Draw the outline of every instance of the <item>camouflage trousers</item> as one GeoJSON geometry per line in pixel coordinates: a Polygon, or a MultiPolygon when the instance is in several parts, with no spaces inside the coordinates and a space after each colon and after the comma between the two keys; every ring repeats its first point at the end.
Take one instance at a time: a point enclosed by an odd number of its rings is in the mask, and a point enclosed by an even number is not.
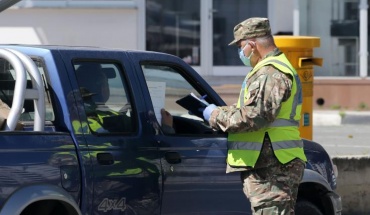
{"type": "Polygon", "coordinates": [[[281,164],[274,155],[270,144],[267,140],[264,144],[262,156],[258,160],[256,164],[257,168],[250,169],[246,171],[241,171],[241,178],[243,185],[243,190],[245,194],[250,201],[252,210],[254,215],[294,215],[294,208],[297,197],[299,184],[302,179],[305,166],[305,163],[299,159],[295,159],[286,164],[281,164]],[[267,162],[269,166],[265,166],[267,162]]]}

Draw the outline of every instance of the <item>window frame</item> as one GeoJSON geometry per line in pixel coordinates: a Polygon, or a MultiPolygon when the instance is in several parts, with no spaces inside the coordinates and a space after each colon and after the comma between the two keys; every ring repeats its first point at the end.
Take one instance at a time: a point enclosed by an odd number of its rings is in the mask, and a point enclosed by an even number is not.
{"type": "MultiPolygon", "coordinates": [[[[132,136],[136,135],[139,131],[139,119],[132,90],[132,85],[129,80],[127,73],[123,66],[121,61],[114,59],[105,59],[83,58],[73,58],[72,61],[73,74],[76,80],[77,85],[79,88],[79,82],[76,74],[75,65],[83,63],[90,63],[109,64],[114,65],[117,70],[116,75],[120,75],[122,86],[127,98],[127,102],[131,104],[131,111],[130,115],[132,126],[132,131],[112,132],[103,132],[101,133],[93,131],[89,125],[89,132],[95,136],[119,136],[123,135],[128,136],[132,136]]],[[[83,115],[83,120],[88,124],[88,119],[85,108],[84,104],[80,104],[84,109],[84,113],[78,113],[83,115]]],[[[82,96],[79,90],[79,95],[82,102],[82,96]]]]}
{"type": "MultiPolygon", "coordinates": [[[[212,103],[216,104],[216,99],[213,98],[212,93],[207,92],[205,88],[193,77],[185,72],[185,68],[180,65],[168,62],[152,61],[141,61],[140,66],[145,82],[147,81],[145,73],[142,68],[147,65],[151,66],[168,67],[182,77],[184,81],[186,81],[198,94],[203,95],[207,94],[206,101],[211,104],[212,103]]],[[[176,132],[172,134],[164,132],[161,128],[163,134],[171,136],[207,136],[219,134],[220,135],[224,135],[220,133],[180,133],[176,132]]],[[[175,117],[184,118],[186,122],[188,120],[193,120],[198,121],[200,127],[196,127],[200,129],[212,130],[212,129],[205,120],[200,118],[192,119],[192,118],[179,115],[180,116],[172,116],[175,117]]],[[[151,106],[154,111],[154,107],[152,99],[150,95],[149,87],[146,87],[150,98],[151,106]]],[[[155,117],[158,123],[159,123],[157,119],[159,118],[155,117]]]]}

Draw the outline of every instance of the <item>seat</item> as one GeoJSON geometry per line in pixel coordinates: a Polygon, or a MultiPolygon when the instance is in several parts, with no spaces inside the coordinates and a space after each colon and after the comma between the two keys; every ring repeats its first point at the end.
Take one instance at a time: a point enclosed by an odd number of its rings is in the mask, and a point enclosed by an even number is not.
{"type": "MultiPolygon", "coordinates": [[[[6,103],[1,100],[0,101],[0,129],[3,130],[5,129],[6,120],[7,120],[10,110],[9,106],[6,103]]],[[[23,130],[23,124],[19,122],[18,122],[16,126],[15,130],[23,130]]]]}
{"type": "MultiPolygon", "coordinates": [[[[15,84],[15,80],[0,80],[0,100],[1,100],[10,107],[11,107],[13,99],[14,93],[15,84]]],[[[23,112],[34,112],[34,104],[32,100],[25,100],[24,103],[24,107],[22,107],[26,110],[23,112]]],[[[27,88],[31,88],[32,87],[32,83],[31,80],[27,80],[27,84],[26,86],[27,88]]]]}
{"type": "MultiPolygon", "coordinates": [[[[6,120],[8,117],[11,105],[12,105],[13,99],[14,94],[15,80],[0,80],[0,126],[1,130],[4,130],[5,126],[6,120]]],[[[25,100],[24,103],[24,114],[29,114],[30,112],[34,112],[34,104],[32,100],[25,100]]],[[[22,130],[23,126],[21,122],[19,122],[16,127],[15,130],[22,130]]],[[[31,88],[32,84],[31,80],[27,80],[27,88],[31,88]]]]}

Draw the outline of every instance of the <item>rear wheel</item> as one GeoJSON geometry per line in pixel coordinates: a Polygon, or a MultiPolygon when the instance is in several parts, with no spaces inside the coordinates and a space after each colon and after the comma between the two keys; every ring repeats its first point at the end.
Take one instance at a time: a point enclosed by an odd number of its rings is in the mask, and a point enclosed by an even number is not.
{"type": "Polygon", "coordinates": [[[77,215],[77,212],[71,207],[67,205],[63,205],[63,204],[55,200],[46,200],[42,201],[36,202],[28,206],[21,214],[22,215],[77,215]],[[67,207],[71,208],[70,209],[69,211],[67,207]]]}
{"type": "Polygon", "coordinates": [[[310,202],[306,200],[298,200],[295,206],[295,214],[300,215],[323,215],[323,213],[321,211],[317,206],[310,202]]]}

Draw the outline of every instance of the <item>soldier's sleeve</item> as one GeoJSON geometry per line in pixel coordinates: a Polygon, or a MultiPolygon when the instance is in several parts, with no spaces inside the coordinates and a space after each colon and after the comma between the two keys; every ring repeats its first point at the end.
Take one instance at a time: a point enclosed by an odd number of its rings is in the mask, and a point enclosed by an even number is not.
{"type": "Polygon", "coordinates": [[[292,82],[292,77],[288,76],[272,67],[269,66],[262,69],[266,71],[260,72],[258,77],[250,84],[254,86],[249,99],[240,109],[235,106],[225,106],[219,107],[212,112],[209,122],[213,128],[220,129],[227,132],[255,131],[267,126],[274,121],[279,112],[282,102],[288,99],[291,94],[292,82]]]}

